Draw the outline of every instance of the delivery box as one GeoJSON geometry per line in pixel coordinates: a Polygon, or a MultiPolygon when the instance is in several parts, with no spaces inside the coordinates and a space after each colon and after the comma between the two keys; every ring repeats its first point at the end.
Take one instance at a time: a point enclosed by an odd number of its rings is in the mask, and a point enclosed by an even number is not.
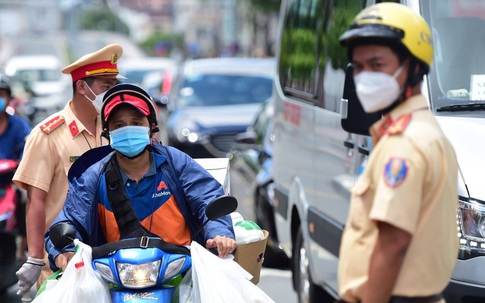
{"type": "Polygon", "coordinates": [[[258,284],[260,279],[260,273],[264,259],[264,255],[268,239],[268,231],[263,230],[264,235],[263,239],[258,241],[245,244],[238,245],[234,259],[236,262],[253,276],[251,280],[254,284],[258,284]]]}

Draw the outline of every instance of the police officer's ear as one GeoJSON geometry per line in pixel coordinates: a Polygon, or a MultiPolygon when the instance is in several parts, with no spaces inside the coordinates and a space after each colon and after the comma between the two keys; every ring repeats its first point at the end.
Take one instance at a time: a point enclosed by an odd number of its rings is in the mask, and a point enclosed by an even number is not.
{"type": "Polygon", "coordinates": [[[80,94],[84,94],[86,90],[86,84],[84,80],[85,79],[81,79],[74,82],[73,87],[74,92],[78,92],[80,94]]]}

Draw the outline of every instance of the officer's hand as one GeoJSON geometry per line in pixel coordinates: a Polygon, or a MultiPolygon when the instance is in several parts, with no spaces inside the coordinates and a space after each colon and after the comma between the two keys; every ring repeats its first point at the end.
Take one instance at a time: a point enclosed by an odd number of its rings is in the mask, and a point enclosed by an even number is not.
{"type": "Polygon", "coordinates": [[[66,253],[59,254],[55,259],[55,264],[57,268],[59,268],[63,271],[65,271],[66,268],[68,263],[74,255],[74,252],[64,252],[66,253]]]}
{"type": "Polygon", "coordinates": [[[235,240],[234,239],[223,236],[217,236],[213,239],[208,239],[206,243],[206,248],[217,248],[218,256],[222,258],[224,258],[234,251],[237,246],[237,244],[235,240]]]}
{"type": "Polygon", "coordinates": [[[42,268],[45,264],[43,259],[39,259],[28,257],[27,261],[23,264],[21,268],[15,273],[19,280],[18,285],[20,289],[17,291],[17,295],[22,295],[29,292],[31,288],[35,283],[38,279],[42,270],[42,268]]]}

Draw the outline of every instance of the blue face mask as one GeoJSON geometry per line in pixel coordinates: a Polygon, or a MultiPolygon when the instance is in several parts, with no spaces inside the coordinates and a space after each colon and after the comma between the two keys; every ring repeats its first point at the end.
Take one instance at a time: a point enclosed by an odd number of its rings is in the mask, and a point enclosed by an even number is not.
{"type": "Polygon", "coordinates": [[[0,112],[2,112],[6,109],[7,101],[4,97],[0,97],[0,112]]]}
{"type": "Polygon", "coordinates": [[[149,127],[137,126],[127,126],[114,130],[109,133],[110,137],[110,144],[112,148],[124,155],[128,157],[134,157],[138,155],[143,152],[146,147],[150,142],[149,133],[149,127]]]}

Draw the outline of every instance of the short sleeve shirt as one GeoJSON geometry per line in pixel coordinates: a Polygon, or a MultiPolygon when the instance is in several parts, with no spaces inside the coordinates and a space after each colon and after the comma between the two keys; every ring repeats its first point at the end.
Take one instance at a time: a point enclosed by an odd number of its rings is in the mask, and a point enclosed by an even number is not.
{"type": "Polygon", "coordinates": [[[369,264],[378,234],[377,221],[386,222],[413,235],[392,294],[402,296],[426,296],[440,293],[447,285],[456,261],[458,249],[457,225],[456,221],[458,172],[456,157],[453,148],[442,132],[434,116],[427,108],[426,99],[422,96],[415,96],[399,106],[370,129],[376,144],[365,169],[352,190],[349,215],[341,243],[339,269],[339,292],[342,299],[352,303],[362,299],[368,278],[369,264]]]}
{"type": "Polygon", "coordinates": [[[93,134],[87,130],[83,124],[78,120],[70,108],[71,102],[68,102],[64,109],[57,113],[49,117],[35,127],[27,138],[23,157],[15,174],[13,180],[17,185],[25,189],[29,185],[40,189],[47,192],[46,203],[45,207],[46,213],[46,230],[63,207],[68,187],[67,173],[73,162],[86,151],[92,148],[108,143],[107,139],[101,139],[101,125],[99,115],[96,121],[97,134],[93,134]]]}

